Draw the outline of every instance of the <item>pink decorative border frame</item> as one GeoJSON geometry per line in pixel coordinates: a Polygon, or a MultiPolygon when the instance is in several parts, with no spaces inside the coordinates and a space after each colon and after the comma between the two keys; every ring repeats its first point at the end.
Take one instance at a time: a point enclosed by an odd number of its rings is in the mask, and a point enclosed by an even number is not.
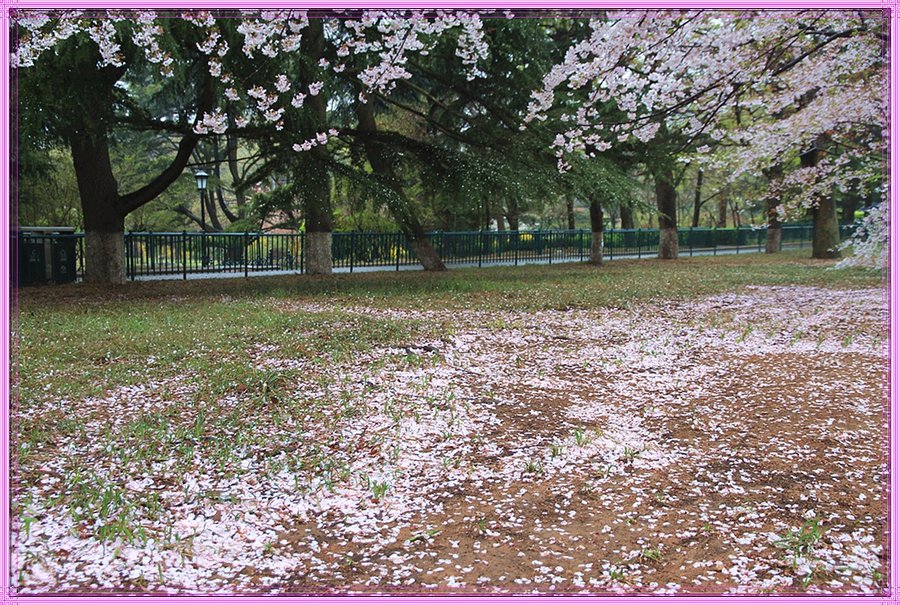
{"type": "MultiPolygon", "coordinates": [[[[3,361],[0,397],[6,404],[0,412],[0,519],[0,603],[24,601],[39,603],[85,602],[126,603],[134,599],[188,603],[218,599],[212,596],[131,597],[120,596],[19,597],[10,588],[9,479],[9,434],[10,379],[16,353],[10,346],[10,330],[14,328],[18,301],[11,298],[10,231],[11,176],[9,172],[10,106],[9,32],[10,13],[19,8],[207,8],[211,5],[224,8],[243,8],[252,5],[246,0],[214,0],[210,3],[179,2],[167,0],[98,2],[0,0],[0,55],[2,59],[0,138],[0,219],[5,235],[0,238],[0,286],[2,293],[0,352],[3,361]]],[[[544,2],[537,0],[491,3],[467,1],[357,1],[341,4],[342,8],[515,8],[523,9],[658,8],[696,8],[725,9],[756,8],[789,9],[812,8],[881,8],[889,14],[890,57],[900,57],[900,0],[822,0],[815,2],[796,0],[756,0],[704,0],[682,1],[639,0],[544,2]]],[[[628,603],[650,599],[654,602],[702,603],[793,602],[811,603],[824,601],[872,604],[877,599],[884,603],[900,603],[900,578],[896,564],[900,543],[897,528],[891,526],[889,551],[894,564],[890,570],[890,597],[823,596],[743,596],[683,595],[671,597],[617,596],[578,596],[579,602],[610,603],[628,603]]],[[[900,397],[895,379],[900,346],[896,338],[897,316],[895,307],[899,292],[900,259],[896,245],[883,252],[888,268],[883,275],[889,286],[890,320],[883,327],[890,335],[890,371],[883,390],[891,399],[890,443],[885,455],[890,456],[890,519],[894,522],[898,508],[898,473],[900,466],[893,445],[900,441],[896,403],[900,397]]],[[[461,595],[395,595],[406,603],[417,603],[432,599],[447,604],[480,602],[492,599],[520,600],[526,597],[461,595]]],[[[896,123],[891,122],[889,174],[884,175],[893,186],[900,179],[899,152],[896,123]]],[[[898,74],[892,61],[889,76],[890,116],[898,115],[900,90],[898,74]]],[[[330,596],[326,597],[267,597],[295,602],[326,598],[330,603],[386,598],[371,596],[330,596]]],[[[281,1],[265,2],[265,7],[322,7],[323,3],[281,1]]],[[[549,602],[573,596],[528,596],[529,601],[549,602]]],[[[228,599],[249,603],[263,601],[261,596],[236,596],[228,599]]],[[[900,229],[896,221],[891,221],[891,243],[899,241],[900,229]]],[[[891,213],[897,208],[897,194],[890,186],[891,213]]]]}

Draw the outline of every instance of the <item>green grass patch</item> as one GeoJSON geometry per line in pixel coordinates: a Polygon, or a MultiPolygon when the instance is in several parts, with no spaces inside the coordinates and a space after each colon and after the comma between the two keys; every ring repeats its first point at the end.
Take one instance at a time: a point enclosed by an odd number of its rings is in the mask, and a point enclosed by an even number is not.
{"type": "Polygon", "coordinates": [[[676,261],[642,260],[608,262],[600,268],[578,263],[457,269],[441,273],[416,272],[344,274],[327,277],[291,276],[185,281],[137,282],[115,287],[80,284],[20,289],[15,293],[12,342],[19,401],[38,402],[42,397],[75,398],[101,394],[111,387],[146,381],[149,376],[190,375],[201,390],[220,390],[249,381],[246,354],[267,347],[270,356],[324,363],[373,346],[407,341],[424,336],[440,336],[452,330],[452,321],[423,323],[404,319],[382,319],[344,310],[360,306],[401,310],[452,310],[457,309],[537,311],[555,309],[625,308],[653,300],[684,300],[717,293],[738,291],[748,285],[813,285],[843,288],[879,286],[880,274],[856,268],[830,270],[834,262],[811,260],[803,250],[774,255],[748,254],[729,256],[683,258],[676,261]],[[322,307],[314,312],[302,310],[305,303],[322,307]]]}

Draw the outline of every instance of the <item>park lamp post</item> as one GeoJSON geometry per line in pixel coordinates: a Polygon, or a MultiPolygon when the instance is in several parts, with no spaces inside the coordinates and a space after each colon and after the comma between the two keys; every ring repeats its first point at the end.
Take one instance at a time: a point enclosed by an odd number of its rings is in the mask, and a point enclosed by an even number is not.
{"type": "Polygon", "coordinates": [[[205,203],[204,194],[207,188],[208,177],[208,173],[201,169],[195,173],[196,184],[200,196],[201,206],[201,228],[204,233],[201,237],[202,259],[202,264],[204,268],[208,266],[208,258],[206,248],[206,241],[205,234],[206,230],[205,209],[205,203]]]}

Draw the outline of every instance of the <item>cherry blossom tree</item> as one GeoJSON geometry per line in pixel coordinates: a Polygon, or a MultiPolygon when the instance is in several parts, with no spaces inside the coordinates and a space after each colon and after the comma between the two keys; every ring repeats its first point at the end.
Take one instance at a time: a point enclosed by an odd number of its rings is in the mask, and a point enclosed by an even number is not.
{"type": "MultiPolygon", "coordinates": [[[[535,97],[527,121],[544,120],[559,102],[579,91],[586,91],[585,100],[563,118],[569,125],[553,142],[563,170],[571,153],[608,149],[629,139],[649,143],[676,133],[685,141],[677,155],[724,169],[735,179],[748,172],[760,173],[778,164],[792,169],[773,181],[770,197],[780,201],[774,208],[781,219],[812,210],[816,223],[816,257],[836,254],[836,221],[830,191],[871,182],[882,174],[880,162],[874,160],[885,150],[886,100],[883,83],[886,69],[884,17],[879,11],[840,11],[824,10],[793,12],[628,11],[612,13],[591,21],[591,34],[570,48],[564,60],[549,71],[535,97]],[[623,115],[618,119],[600,109],[613,104],[623,115]]],[[[662,224],[660,256],[677,257],[677,235],[674,225],[662,224]]],[[[667,168],[657,180],[657,189],[666,200],[671,173],[667,168]]]]}
{"type": "MultiPolygon", "coordinates": [[[[191,115],[202,114],[213,106],[212,85],[209,77],[185,77],[203,58],[186,47],[180,56],[164,53],[155,41],[159,37],[151,15],[141,14],[126,23],[122,18],[109,15],[100,18],[81,11],[55,14],[20,11],[15,14],[12,63],[16,82],[18,122],[20,128],[38,131],[69,146],[79,188],[86,235],[86,282],[124,282],[124,217],[162,192],[181,174],[199,137],[191,128],[191,115]],[[142,107],[128,93],[126,75],[145,79],[153,68],[177,73],[180,91],[178,103],[165,103],[163,128],[181,135],[177,152],[168,166],[145,185],[130,193],[120,194],[110,159],[109,147],[117,114],[148,114],[147,107],[167,97],[165,86],[142,107]],[[118,32],[127,29],[129,34],[127,42],[117,40],[118,32]]],[[[169,34],[190,40],[192,34],[179,21],[169,23],[169,34]]]]}
{"type": "Polygon", "coordinates": [[[330,273],[331,187],[327,171],[329,139],[339,132],[329,125],[324,90],[329,78],[347,69],[347,57],[366,58],[356,77],[360,85],[359,101],[364,103],[370,91],[385,94],[411,75],[405,66],[409,54],[424,53],[447,31],[458,37],[458,58],[478,77],[477,61],[485,52],[479,16],[436,11],[426,14],[421,11],[352,11],[344,15],[339,29],[335,13],[309,16],[302,10],[241,12],[227,11],[198,11],[186,13],[143,11],[42,11],[22,9],[15,13],[12,64],[20,86],[20,98],[29,104],[19,108],[37,121],[54,123],[55,135],[69,143],[78,178],[86,230],[86,281],[124,282],[124,217],[159,194],[181,174],[200,136],[231,131],[240,134],[285,133],[295,137],[292,152],[309,154],[307,182],[311,184],[302,200],[308,235],[308,267],[311,273],[330,273]],[[109,138],[122,125],[165,128],[184,136],[171,165],[142,189],[120,195],[108,154],[109,138]],[[157,79],[163,88],[180,88],[182,95],[176,104],[129,96],[129,82],[157,79]],[[333,40],[338,29],[347,32],[331,54],[325,39],[333,40]],[[46,108],[55,106],[64,110],[52,116],[46,108]],[[59,89],[75,93],[59,98],[59,89]]]}

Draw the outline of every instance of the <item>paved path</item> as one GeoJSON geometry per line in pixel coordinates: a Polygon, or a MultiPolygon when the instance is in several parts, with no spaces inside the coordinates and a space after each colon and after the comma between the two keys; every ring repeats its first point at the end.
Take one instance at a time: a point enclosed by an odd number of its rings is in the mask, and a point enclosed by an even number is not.
{"type": "MultiPolygon", "coordinates": [[[[566,257],[568,258],[552,259],[552,263],[546,258],[510,260],[483,260],[480,264],[476,261],[472,262],[446,262],[447,267],[510,266],[531,264],[556,264],[584,262],[578,258],[566,257]]],[[[384,271],[401,271],[422,270],[421,264],[411,265],[356,266],[351,269],[347,267],[334,267],[333,274],[384,271]]],[[[689,251],[681,250],[680,257],[714,255],[732,255],[738,253],[757,253],[761,251],[756,246],[741,248],[694,249],[692,255],[689,251]]],[[[226,273],[218,272],[187,272],[187,279],[212,279],[245,277],[244,270],[226,273]]],[[[251,270],[247,271],[247,277],[253,277],[277,275],[303,275],[299,270],[251,270]]],[[[169,274],[137,275],[133,281],[167,280],[184,279],[183,272],[169,274]]],[[[656,258],[655,251],[646,253],[608,257],[604,255],[604,261],[613,261],[621,259],[656,258]]],[[[802,246],[796,245],[786,245],[784,249],[797,248],[802,246]]]]}

